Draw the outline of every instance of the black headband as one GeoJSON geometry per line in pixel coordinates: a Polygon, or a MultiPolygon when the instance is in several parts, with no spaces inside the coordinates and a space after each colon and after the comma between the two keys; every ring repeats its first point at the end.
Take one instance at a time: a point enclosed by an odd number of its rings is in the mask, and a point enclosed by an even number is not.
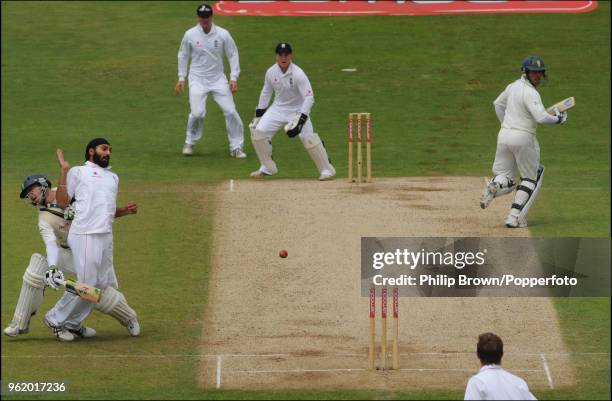
{"type": "Polygon", "coordinates": [[[110,145],[110,144],[106,139],[102,138],[95,138],[88,143],[86,147],[85,156],[85,161],[89,161],[89,154],[88,156],[89,149],[94,149],[94,151],[97,146],[104,144],[110,145]]]}

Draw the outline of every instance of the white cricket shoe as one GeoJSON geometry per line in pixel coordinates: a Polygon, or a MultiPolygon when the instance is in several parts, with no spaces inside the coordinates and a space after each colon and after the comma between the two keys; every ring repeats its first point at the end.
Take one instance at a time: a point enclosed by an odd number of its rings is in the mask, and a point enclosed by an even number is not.
{"type": "Polygon", "coordinates": [[[247,157],[246,153],[240,148],[237,148],[230,152],[230,156],[239,159],[243,159],[247,157]]]}
{"type": "Polygon", "coordinates": [[[21,334],[19,329],[18,327],[13,325],[10,325],[4,329],[4,334],[10,337],[15,337],[19,334],[21,334]]]}
{"type": "Polygon", "coordinates": [[[482,194],[480,201],[480,207],[483,209],[487,208],[495,196],[497,191],[497,187],[493,181],[494,180],[489,180],[485,177],[485,187],[482,194]]]}
{"type": "Polygon", "coordinates": [[[259,170],[253,171],[254,172],[250,173],[250,177],[258,179],[262,179],[266,177],[266,176],[270,176],[270,174],[268,174],[258,169],[259,170]]]}
{"type": "Polygon", "coordinates": [[[320,175],[319,180],[321,181],[325,181],[332,180],[335,175],[335,171],[329,170],[323,170],[320,175]]]}
{"type": "Polygon", "coordinates": [[[133,337],[139,336],[140,332],[140,326],[138,320],[135,318],[128,322],[126,326],[130,336],[135,336],[133,337]]]}
{"type": "Polygon", "coordinates": [[[511,214],[506,218],[505,223],[506,227],[511,228],[523,228],[527,227],[527,223],[526,220],[521,220],[516,216],[515,216],[511,214]]]}
{"type": "Polygon", "coordinates": [[[53,334],[59,341],[64,342],[69,342],[74,340],[75,336],[67,329],[62,328],[57,326],[55,326],[48,321],[45,316],[44,320],[43,318],[45,324],[52,330],[53,334]]]}
{"type": "Polygon", "coordinates": [[[90,338],[95,337],[96,333],[95,329],[84,326],[79,327],[81,328],[75,330],[69,329],[68,331],[74,335],[75,337],[84,338],[90,338]]]}
{"type": "Polygon", "coordinates": [[[182,154],[188,156],[189,156],[193,154],[193,146],[189,144],[185,143],[182,150],[182,154]]]}

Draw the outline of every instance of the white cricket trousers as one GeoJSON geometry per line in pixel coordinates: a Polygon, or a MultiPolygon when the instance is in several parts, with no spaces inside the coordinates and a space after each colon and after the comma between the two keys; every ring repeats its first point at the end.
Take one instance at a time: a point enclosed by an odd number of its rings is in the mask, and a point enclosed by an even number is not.
{"type": "MultiPolygon", "coordinates": [[[[256,129],[264,133],[264,135],[270,139],[282,128],[288,123],[292,121],[296,116],[300,114],[300,109],[287,109],[281,108],[273,104],[273,105],[269,107],[258,123],[256,129]]],[[[310,118],[308,118],[299,135],[302,142],[314,133],[312,123],[310,118]]]]}
{"type": "Polygon", "coordinates": [[[185,142],[190,145],[194,145],[203,136],[203,122],[206,112],[206,103],[209,93],[212,93],[214,101],[220,106],[224,114],[230,151],[240,148],[242,149],[244,144],[244,130],[242,121],[236,109],[227,79],[225,77],[212,85],[194,80],[189,80],[189,93],[190,113],[189,115],[185,142]]]}
{"type": "Polygon", "coordinates": [[[497,148],[495,158],[493,165],[493,172],[495,176],[501,175],[513,179],[517,167],[522,178],[527,178],[536,181],[540,160],[540,147],[535,135],[523,131],[508,129],[501,129],[498,135],[497,148]]]}
{"type": "MultiPolygon", "coordinates": [[[[68,244],[72,250],[74,269],[77,277],[77,281],[92,285],[101,289],[111,286],[117,290],[118,286],[113,264],[113,238],[112,233],[98,234],[77,234],[69,233],[68,244]]],[[[95,303],[68,292],[65,293],[56,304],[46,315],[47,320],[53,325],[75,330],[81,327],[82,323],[95,307],[95,303]]]]}

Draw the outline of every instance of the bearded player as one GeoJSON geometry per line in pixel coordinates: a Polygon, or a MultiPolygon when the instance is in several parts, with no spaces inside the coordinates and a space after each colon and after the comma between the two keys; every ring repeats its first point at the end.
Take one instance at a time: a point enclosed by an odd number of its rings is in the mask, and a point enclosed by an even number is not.
{"type": "MultiPolygon", "coordinates": [[[[46,258],[35,252],[31,257],[30,262],[23,276],[22,288],[12,322],[4,330],[4,334],[11,337],[28,333],[31,319],[43,302],[44,291],[47,286],[57,290],[59,286],[57,280],[63,280],[65,273],[75,274],[72,252],[67,242],[68,235],[74,212],[73,206],[63,207],[57,203],[56,194],[58,188],[53,188],[50,180],[42,174],[33,174],[25,178],[20,197],[38,209],[38,225],[40,233],[46,248],[46,258]]],[[[115,288],[109,286],[103,291],[100,301],[95,305],[96,309],[113,317],[128,329],[129,334],[133,336],[139,336],[140,328],[135,312],[127,303],[123,294],[115,288]]],[[[78,337],[93,337],[96,333],[94,329],[83,326],[77,330],[63,329],[53,333],[61,341],[71,341],[78,337]]],[[[65,187],[67,173],[70,165],[64,160],[63,151],[58,149],[57,153],[61,170],[60,179],[58,187],[65,187]]]]}

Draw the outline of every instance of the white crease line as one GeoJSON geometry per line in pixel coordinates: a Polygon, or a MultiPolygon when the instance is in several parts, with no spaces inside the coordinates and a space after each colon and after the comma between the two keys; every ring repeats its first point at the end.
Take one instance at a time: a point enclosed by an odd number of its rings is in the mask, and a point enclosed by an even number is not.
{"type": "MultiPolygon", "coordinates": [[[[365,357],[366,353],[356,354],[338,354],[316,355],[304,355],[297,353],[276,353],[274,354],[161,354],[157,355],[153,354],[99,354],[85,355],[81,354],[77,355],[73,354],[51,355],[2,355],[0,358],[14,359],[43,358],[47,358],[51,359],[58,358],[132,358],[182,358],[186,357],[209,358],[215,358],[219,355],[228,358],[281,358],[285,357],[298,358],[302,357],[325,358],[352,357],[365,357]]],[[[433,352],[416,353],[401,353],[400,356],[422,355],[445,356],[474,355],[474,352],[433,353],[433,352]]],[[[610,356],[609,352],[586,352],[582,353],[546,353],[547,356],[552,357],[560,356],[567,357],[574,355],[594,356],[598,355],[605,356],[610,356]]],[[[542,355],[541,353],[504,353],[504,355],[535,356],[542,355]]]]}
{"type": "MultiPolygon", "coordinates": [[[[281,374],[294,373],[331,372],[329,373],[338,372],[360,372],[369,370],[370,369],[358,368],[346,368],[324,369],[302,369],[299,368],[295,369],[262,370],[235,370],[227,371],[224,373],[247,374],[281,374]]],[[[460,372],[475,372],[475,369],[429,368],[400,368],[399,371],[410,371],[427,372],[431,371],[442,372],[447,372],[451,371],[460,372]]],[[[541,369],[513,369],[512,372],[541,372],[541,369]]]]}
{"type": "Polygon", "coordinates": [[[326,369],[301,369],[296,369],[272,370],[235,370],[229,371],[229,373],[250,374],[260,374],[281,373],[279,374],[288,373],[299,373],[322,372],[353,372],[364,371],[367,369],[359,368],[348,368],[326,369]]]}
{"type": "Polygon", "coordinates": [[[547,380],[549,385],[551,389],[554,389],[552,377],[550,369],[545,356],[542,352],[542,354],[540,354],[542,361],[545,373],[546,373],[547,380]]]}
{"type": "Polygon", "coordinates": [[[234,192],[234,180],[232,179],[230,179],[229,184],[229,188],[230,192],[234,192]]]}
{"type": "Polygon", "coordinates": [[[218,390],[221,386],[221,363],[222,359],[221,355],[217,355],[216,375],[216,387],[218,390]]]}

